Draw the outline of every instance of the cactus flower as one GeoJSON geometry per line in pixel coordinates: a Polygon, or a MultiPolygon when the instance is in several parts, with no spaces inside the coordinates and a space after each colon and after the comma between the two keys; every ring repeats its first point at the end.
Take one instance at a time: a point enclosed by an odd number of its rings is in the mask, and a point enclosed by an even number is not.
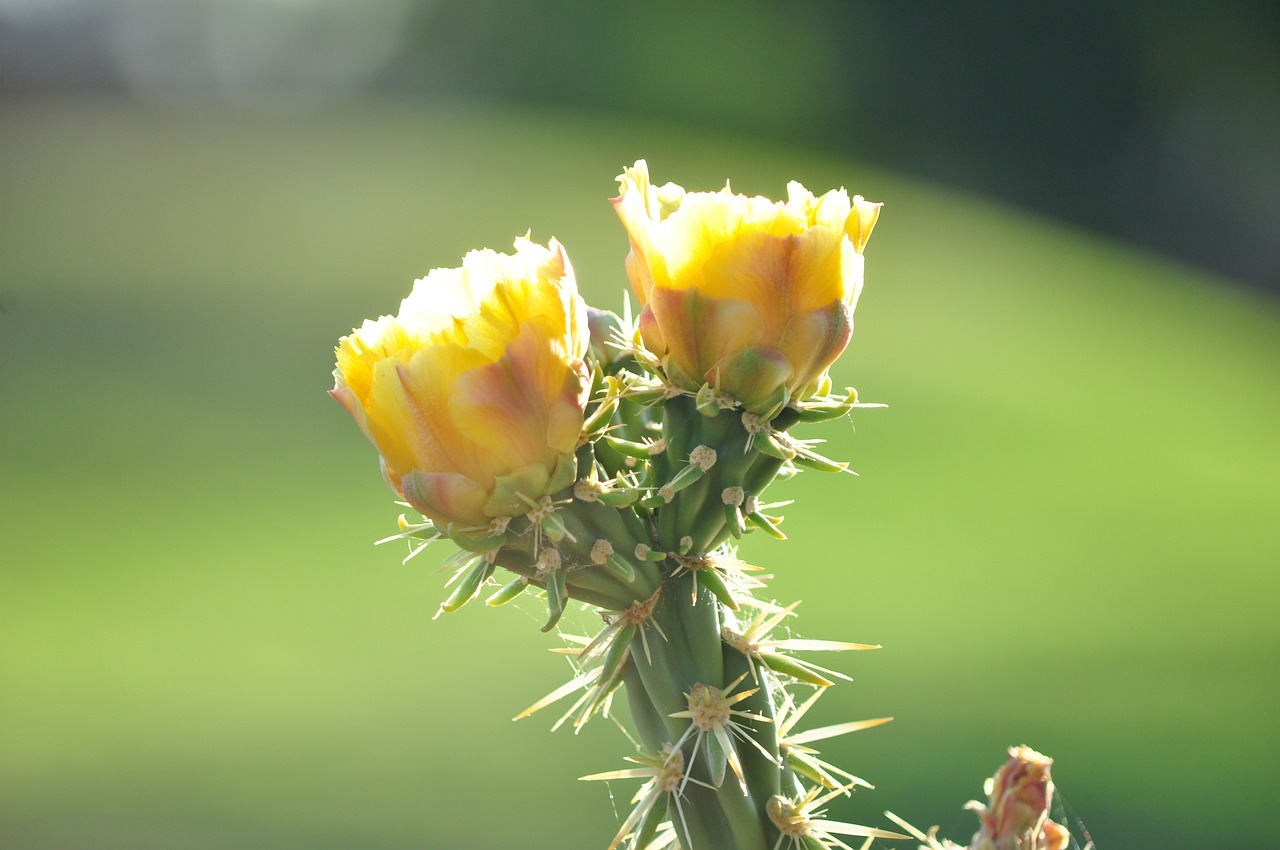
{"type": "Polygon", "coordinates": [[[786,403],[829,391],[828,369],[847,346],[853,329],[853,313],[863,280],[863,252],[881,206],[837,189],[818,197],[792,181],[785,203],[733,194],[728,187],[717,193],[687,192],[670,182],[660,188],[650,185],[647,165],[642,159],[620,176],[620,195],[612,202],[630,237],[627,273],[643,308],[639,326],[644,345],[656,356],[669,383],[694,392],[708,383],[739,402],[750,413],[769,413],[786,403]]]}
{"type": "Polygon", "coordinates": [[[397,315],[368,321],[338,342],[333,397],[343,405],[379,451],[387,484],[422,514],[435,522],[480,528],[498,517],[521,515],[529,509],[525,499],[537,500],[571,484],[576,476],[574,453],[581,435],[589,378],[583,359],[588,345],[587,315],[565,249],[553,238],[546,248],[525,238],[516,239],[514,256],[486,250],[469,252],[459,269],[436,269],[416,282],[397,315]]]}
{"type": "Polygon", "coordinates": [[[974,801],[968,805],[979,814],[980,828],[970,846],[974,850],[1065,850],[1070,836],[1063,827],[1048,818],[1054,792],[1050,771],[1053,760],[1028,747],[1020,746],[1009,749],[1010,758],[987,783],[988,802],[984,804],[974,801]]]}

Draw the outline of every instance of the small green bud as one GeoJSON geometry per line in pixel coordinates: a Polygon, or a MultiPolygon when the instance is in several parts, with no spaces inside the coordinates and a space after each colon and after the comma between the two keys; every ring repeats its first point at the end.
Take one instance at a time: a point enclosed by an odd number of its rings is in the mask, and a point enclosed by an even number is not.
{"type": "Polygon", "coordinates": [[[615,553],[606,561],[606,566],[612,570],[618,576],[628,583],[633,582],[636,574],[633,566],[619,555],[615,553]]]}
{"type": "Polygon", "coordinates": [[[758,447],[762,453],[783,460],[793,460],[796,456],[796,451],[790,446],[781,441],[775,433],[768,431],[755,435],[754,445],[758,447]]]}
{"type": "Polygon", "coordinates": [[[637,559],[651,562],[659,562],[666,559],[666,553],[654,549],[646,544],[637,544],[635,551],[635,555],[637,559]]]}
{"type": "Polygon", "coordinates": [[[781,531],[774,519],[761,513],[757,510],[748,514],[746,518],[754,525],[776,539],[783,540],[787,539],[785,533],[781,531]]]}
{"type": "Polygon", "coordinates": [[[695,405],[699,413],[709,418],[715,418],[722,410],[731,409],[737,405],[734,399],[723,393],[709,383],[704,383],[695,396],[695,405]]]}
{"type": "Polygon", "coordinates": [[[833,685],[832,681],[821,675],[802,662],[795,659],[781,654],[769,652],[763,652],[759,654],[760,660],[773,671],[819,687],[827,687],[833,685]]]}
{"type": "Polygon", "coordinates": [[[839,462],[811,452],[797,452],[791,460],[795,465],[823,472],[847,472],[849,466],[847,462],[839,462]]]}
{"type": "Polygon", "coordinates": [[[486,559],[480,558],[474,560],[471,566],[463,575],[451,594],[440,607],[440,612],[451,613],[461,608],[475,596],[480,586],[492,573],[494,569],[494,565],[486,559]]]}
{"type": "Polygon", "coordinates": [[[791,395],[789,390],[784,386],[780,386],[764,403],[764,408],[759,417],[764,421],[769,421],[778,416],[787,405],[790,400],[791,395]]]}
{"type": "Polygon", "coordinates": [[[651,444],[626,440],[606,433],[603,440],[614,450],[625,456],[638,459],[648,459],[651,455],[651,444]]]}
{"type": "Polygon", "coordinates": [[[692,463],[683,468],[668,482],[659,490],[665,502],[669,503],[676,493],[691,485],[702,478],[705,469],[692,463]]]}
{"type": "Polygon", "coordinates": [[[651,844],[657,833],[658,828],[666,818],[669,802],[669,794],[665,793],[659,795],[652,807],[645,816],[636,833],[636,839],[632,846],[638,848],[646,848],[651,844]]]}
{"type": "Polygon", "coordinates": [[[658,508],[669,503],[674,496],[672,492],[669,497],[664,497],[662,491],[658,490],[640,500],[639,503],[642,507],[650,509],[658,508]]]}
{"type": "Polygon", "coordinates": [[[845,416],[859,403],[856,390],[852,388],[846,388],[846,398],[840,399],[831,398],[798,403],[794,405],[800,421],[808,423],[814,423],[827,421],[845,416]]]}
{"type": "Polygon", "coordinates": [[[619,488],[601,490],[597,495],[597,501],[610,507],[618,508],[630,506],[636,502],[640,495],[640,491],[632,488],[619,488]]]}
{"type": "Polygon", "coordinates": [[[593,434],[601,428],[606,427],[609,423],[617,409],[619,402],[616,379],[608,377],[604,379],[608,394],[584,421],[582,433],[587,434],[593,434]]]}
{"type": "Polygon", "coordinates": [[[547,512],[541,517],[540,522],[543,533],[550,539],[555,542],[559,542],[567,536],[567,530],[563,520],[556,512],[547,512]]]}
{"type": "Polygon", "coordinates": [[[740,610],[736,599],[718,571],[708,567],[697,570],[697,580],[713,594],[720,602],[733,611],[740,610]]]}
{"type": "Polygon", "coordinates": [[[740,509],[737,505],[729,504],[724,505],[726,522],[726,526],[732,536],[736,539],[741,539],[746,530],[745,521],[740,509]]]}
{"type": "Polygon", "coordinates": [[[485,604],[490,607],[498,607],[511,601],[523,593],[528,586],[528,581],[522,576],[518,576],[485,600],[485,604]]]}
{"type": "MultiPolygon", "coordinates": [[[[565,571],[559,568],[559,558],[557,553],[555,566],[546,575],[546,589],[548,608],[548,619],[540,631],[546,632],[551,630],[563,615],[568,598],[566,587],[566,576],[565,571]]],[[[544,556],[555,549],[544,550],[544,556]]],[[[539,571],[542,571],[540,557],[539,571]]]]}

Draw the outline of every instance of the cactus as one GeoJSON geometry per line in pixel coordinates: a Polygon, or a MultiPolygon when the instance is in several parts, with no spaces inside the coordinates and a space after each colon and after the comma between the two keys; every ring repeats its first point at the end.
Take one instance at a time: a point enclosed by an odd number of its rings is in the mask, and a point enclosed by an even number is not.
{"type": "MultiPolygon", "coordinates": [[[[608,440],[589,445],[579,454],[580,494],[597,492],[603,482],[645,492],[636,502],[613,509],[630,516],[622,525],[643,531],[644,539],[611,540],[613,552],[641,550],[633,569],[658,577],[637,587],[626,605],[604,612],[605,628],[579,653],[576,688],[552,692],[554,700],[579,695],[566,714],[578,725],[608,708],[609,695],[622,685],[642,752],[632,758],[647,766],[584,777],[588,779],[647,779],[610,847],[644,848],[655,839],[677,841],[686,849],[832,846],[832,834],[898,837],[894,832],[794,816],[808,805],[867,783],[823,761],[810,742],[885,722],[886,718],[856,722],[809,738],[793,728],[813,699],[841,676],[796,653],[874,649],[878,647],[842,642],[775,638],[771,631],[793,616],[795,606],[781,607],[769,600],[755,569],[734,557],[736,539],[765,527],[774,529],[781,518],[765,519],[762,507],[768,485],[793,463],[765,451],[767,443],[791,445],[788,428],[800,420],[792,407],[762,426],[758,417],[731,405],[696,403],[715,390],[672,392],[644,373],[618,369],[601,382],[618,401],[602,396],[592,403],[613,408],[608,440]],[[659,451],[634,452],[618,463],[616,446],[661,446],[659,451]]],[[[622,332],[613,341],[631,356],[621,362],[643,363],[646,352],[635,347],[635,336],[622,332]]],[[[846,413],[860,406],[851,392],[837,399],[816,399],[811,404],[836,405],[846,413]]],[[[561,541],[570,560],[583,561],[582,545],[561,541]]],[[[569,516],[594,502],[577,498],[560,509],[569,516]]]]}
{"type": "Polygon", "coordinates": [[[369,322],[339,343],[334,394],[379,450],[388,485],[423,515],[421,521],[401,517],[397,540],[408,540],[412,557],[436,539],[458,546],[442,614],[479,599],[497,607],[533,590],[543,595],[549,631],[573,602],[596,608],[603,627],[580,641],[573,677],[517,716],[567,703],[558,723],[580,727],[625,698],[639,751],[626,757],[634,766],[587,776],[586,780],[644,780],[608,850],[812,850],[847,846],[841,838],[908,838],[895,831],[827,820],[823,807],[867,782],[823,760],[814,743],[888,722],[882,717],[800,731],[805,713],[842,674],[814,662],[810,653],[870,650],[874,645],[776,636],[796,611],[769,598],[759,569],[736,558],[738,540],[755,532],[783,539],[781,504],[766,501],[773,480],[807,471],[845,473],[849,466],[818,453],[819,440],[796,436],[793,429],[881,405],[862,403],[853,388],[833,395],[827,369],[848,343],[863,272],[863,253],[880,207],[839,190],[817,197],[793,182],[787,202],[652,186],[643,160],[620,176],[622,193],[613,203],[632,241],[626,267],[643,312],[634,320],[584,306],[564,246],[516,240],[516,257],[474,251],[459,270],[435,270],[417,284],[398,315],[369,322]]]}

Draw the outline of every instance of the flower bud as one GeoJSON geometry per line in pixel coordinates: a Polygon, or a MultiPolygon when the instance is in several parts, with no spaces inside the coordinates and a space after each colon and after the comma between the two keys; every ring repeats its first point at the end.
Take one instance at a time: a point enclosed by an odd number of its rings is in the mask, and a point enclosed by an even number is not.
{"type": "Polygon", "coordinates": [[[614,343],[619,336],[625,338],[625,327],[620,317],[612,312],[588,306],[587,311],[589,334],[589,349],[592,359],[608,372],[613,364],[627,356],[614,343]]]}
{"type": "Polygon", "coordinates": [[[986,784],[988,803],[971,802],[968,807],[977,811],[981,825],[970,846],[972,850],[1064,850],[1069,840],[1069,835],[1063,827],[1048,818],[1055,787],[1050,776],[1051,759],[1025,746],[1009,749],[1010,758],[986,784]]]}
{"type": "Polygon", "coordinates": [[[428,519],[468,527],[486,526],[493,518],[525,514],[527,503],[569,486],[576,476],[574,453],[581,431],[590,378],[583,360],[588,344],[587,315],[565,250],[554,238],[546,248],[525,238],[516,239],[514,256],[486,250],[468,253],[461,268],[434,270],[415,284],[396,316],[369,321],[338,342],[333,397],[346,408],[379,451],[387,483],[428,519]]]}
{"type": "Polygon", "coordinates": [[[620,196],[612,201],[632,241],[626,270],[641,304],[640,331],[644,344],[660,360],[668,382],[694,393],[709,383],[757,414],[770,412],[793,400],[801,400],[829,388],[828,368],[847,346],[853,329],[853,312],[863,281],[863,252],[881,207],[837,189],[818,197],[793,181],[786,203],[732,194],[728,187],[717,193],[687,192],[672,183],[658,189],[650,184],[646,163],[642,159],[620,176],[620,196]]]}

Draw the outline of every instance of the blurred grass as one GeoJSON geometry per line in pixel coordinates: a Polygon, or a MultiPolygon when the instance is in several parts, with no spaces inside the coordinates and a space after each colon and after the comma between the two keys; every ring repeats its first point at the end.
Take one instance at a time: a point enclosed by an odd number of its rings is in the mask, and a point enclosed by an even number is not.
{"type": "Polygon", "coordinates": [[[551,113],[494,112],[464,104],[380,104],[291,119],[200,113],[165,115],[94,101],[0,105],[0,446],[0,846],[20,848],[603,847],[616,823],[605,791],[573,778],[616,765],[627,743],[604,723],[577,737],[508,719],[564,677],[532,610],[468,610],[433,623],[441,551],[400,568],[401,552],[370,547],[395,521],[372,451],[326,394],[334,341],[365,317],[393,310],[414,278],[479,246],[502,248],[527,228],[568,245],[588,301],[619,306],[625,238],[606,203],[621,165],[646,156],[657,180],[778,195],[792,178],[819,190],[838,184],[884,202],[853,346],[835,376],[892,407],[811,430],[863,474],[859,479],[808,474],[778,490],[801,501],[789,514],[790,543],[751,539],[742,554],[771,568],[779,599],[807,598],[798,627],[804,635],[884,643],[885,650],[839,661],[858,680],[827,696],[815,722],[895,714],[896,723],[829,746],[835,760],[879,785],[834,812],[866,823],[886,808],[962,840],[973,826],[959,805],[977,794],[1008,744],[1025,742],[1056,756],[1058,783],[1102,847],[1222,848],[1255,843],[1271,826],[1255,792],[1280,780],[1276,622],[1280,315],[1274,302],[983,202],[804,152],[687,135],[678,127],[551,113]]]}

